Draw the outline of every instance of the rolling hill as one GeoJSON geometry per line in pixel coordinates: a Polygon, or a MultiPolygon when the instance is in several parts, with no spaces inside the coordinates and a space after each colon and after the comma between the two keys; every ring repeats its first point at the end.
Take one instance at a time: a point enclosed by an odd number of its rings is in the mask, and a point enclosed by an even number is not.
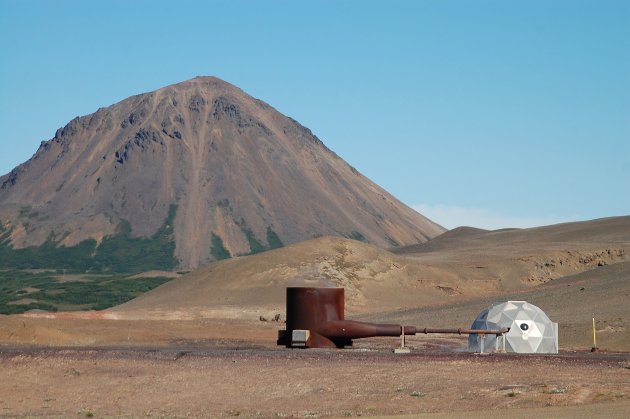
{"type": "Polygon", "coordinates": [[[229,318],[254,319],[284,312],[285,286],[340,286],[346,289],[346,312],[352,316],[387,319],[413,318],[414,309],[423,314],[434,306],[434,317],[439,320],[438,311],[474,300],[472,318],[491,301],[508,298],[524,299],[531,297],[552,307],[554,316],[567,318],[581,309],[580,316],[591,316],[594,310],[609,320],[630,324],[630,313],[626,307],[628,287],[630,283],[630,216],[527,229],[513,229],[493,232],[469,229],[457,229],[443,234],[424,245],[402,248],[395,253],[356,241],[342,238],[326,237],[304,242],[258,255],[236,258],[211,264],[174,280],[110,311],[117,318],[176,318],[229,318]]]}

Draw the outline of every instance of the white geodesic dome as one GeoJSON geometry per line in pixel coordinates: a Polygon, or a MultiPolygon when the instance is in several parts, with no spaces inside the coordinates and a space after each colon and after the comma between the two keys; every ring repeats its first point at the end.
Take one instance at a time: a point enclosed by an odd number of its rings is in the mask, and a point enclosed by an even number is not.
{"type": "MultiPolygon", "coordinates": [[[[548,316],[538,307],[525,301],[508,301],[504,302],[498,302],[483,310],[474,321],[471,328],[488,330],[493,329],[510,328],[509,332],[504,335],[505,341],[505,348],[506,352],[525,353],[558,353],[558,325],[550,320],[548,316]]],[[[474,352],[480,352],[480,343],[483,341],[483,352],[489,352],[494,351],[496,343],[501,348],[503,344],[500,336],[498,343],[496,335],[486,335],[483,340],[476,334],[470,334],[468,344],[468,350],[474,352]]]]}

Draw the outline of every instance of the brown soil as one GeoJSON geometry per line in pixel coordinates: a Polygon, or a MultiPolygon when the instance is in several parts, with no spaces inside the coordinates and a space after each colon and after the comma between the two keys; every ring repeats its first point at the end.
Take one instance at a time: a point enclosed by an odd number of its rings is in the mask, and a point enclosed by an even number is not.
{"type": "MultiPolygon", "coordinates": [[[[499,409],[505,414],[526,408],[548,409],[553,406],[579,406],[597,404],[597,412],[613,417],[619,409],[625,413],[630,406],[630,353],[567,351],[551,356],[495,354],[483,356],[461,352],[466,342],[464,336],[412,337],[407,342],[413,349],[410,355],[394,355],[391,350],[399,344],[396,338],[359,339],[351,350],[302,350],[281,348],[275,345],[276,332],[284,325],[273,322],[258,322],[206,320],[122,320],[58,318],[54,319],[5,316],[0,320],[0,408],[0,416],[55,417],[83,416],[108,417],[230,417],[321,417],[398,415],[434,412],[469,412],[499,409]]],[[[556,417],[574,417],[570,410],[553,410],[556,417]]]]}
{"type": "MultiPolygon", "coordinates": [[[[254,345],[236,341],[206,342],[205,348],[180,346],[157,349],[132,349],[4,348],[0,354],[0,416],[67,417],[71,416],[120,417],[325,417],[397,415],[447,411],[456,416],[465,412],[500,409],[504,417],[514,410],[597,404],[597,413],[609,417],[620,410],[627,413],[630,390],[629,354],[566,353],[556,356],[477,355],[451,352],[415,352],[409,355],[393,355],[382,341],[375,345],[365,341],[359,349],[333,350],[297,350],[277,348],[272,344],[254,345]]],[[[562,417],[563,410],[553,410],[554,414],[562,417]]]]}

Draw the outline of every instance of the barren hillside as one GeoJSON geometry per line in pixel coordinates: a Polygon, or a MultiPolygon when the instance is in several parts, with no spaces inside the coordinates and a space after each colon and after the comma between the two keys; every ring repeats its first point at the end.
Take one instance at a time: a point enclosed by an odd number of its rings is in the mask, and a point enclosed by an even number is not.
{"type": "MultiPolygon", "coordinates": [[[[41,146],[31,159],[0,178],[0,244],[5,247],[20,248],[45,245],[52,249],[62,246],[76,250],[74,257],[100,253],[99,246],[121,237],[130,243],[129,249],[144,246],[137,259],[151,252],[164,252],[157,258],[164,261],[173,253],[180,268],[195,268],[212,260],[251,253],[326,235],[354,238],[383,247],[418,243],[442,233],[444,229],[406,206],[350,166],[324,145],[310,130],[232,85],[213,77],[199,77],[194,79],[130,98],[86,116],[75,118],[41,146]],[[145,242],[131,241],[143,237],[145,242]]],[[[8,264],[12,259],[12,253],[5,256],[8,264]]]]}
{"type": "MultiPolygon", "coordinates": [[[[561,278],[581,274],[580,281],[620,274],[622,279],[611,282],[610,295],[620,292],[628,281],[630,253],[630,217],[615,218],[529,229],[491,232],[455,230],[431,241],[425,246],[433,251],[397,254],[353,240],[329,237],[312,240],[262,254],[214,263],[177,279],[115,309],[116,316],[123,318],[256,318],[284,312],[285,286],[343,286],[346,290],[346,311],[351,315],[392,312],[402,309],[454,304],[468,300],[486,297],[492,300],[539,290],[565,290],[562,286],[554,288],[561,278]],[[468,239],[472,244],[460,244],[455,240],[451,249],[436,250],[437,244],[446,242],[455,236],[480,237],[485,239],[468,239]]],[[[605,286],[592,304],[586,301],[579,303],[594,306],[605,303],[605,286]]]]}

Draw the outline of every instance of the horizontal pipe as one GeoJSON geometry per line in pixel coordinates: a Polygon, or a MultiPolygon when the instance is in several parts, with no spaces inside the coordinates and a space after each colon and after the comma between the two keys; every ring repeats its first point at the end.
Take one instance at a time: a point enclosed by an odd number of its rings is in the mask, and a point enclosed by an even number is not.
{"type": "MultiPolygon", "coordinates": [[[[387,324],[378,324],[347,320],[330,320],[319,325],[315,331],[320,334],[330,339],[345,338],[355,339],[362,338],[382,336],[400,336],[402,329],[401,325],[387,324]]],[[[414,327],[409,326],[405,326],[405,335],[414,335],[416,332],[414,327]]]]}
{"type": "Polygon", "coordinates": [[[415,327],[415,333],[418,334],[424,333],[425,334],[433,333],[444,334],[469,334],[492,335],[502,335],[509,332],[510,328],[496,329],[464,329],[460,328],[456,329],[425,328],[424,328],[415,327]]]}
{"type": "MultiPolygon", "coordinates": [[[[331,339],[347,338],[354,339],[383,336],[400,336],[403,329],[402,325],[388,324],[378,324],[348,320],[330,320],[319,325],[315,331],[321,335],[331,339]]],[[[510,328],[496,329],[465,329],[459,328],[455,329],[439,328],[420,328],[412,326],[404,326],[404,335],[429,334],[429,333],[442,334],[469,334],[492,335],[502,335],[508,332],[510,328]]]]}

